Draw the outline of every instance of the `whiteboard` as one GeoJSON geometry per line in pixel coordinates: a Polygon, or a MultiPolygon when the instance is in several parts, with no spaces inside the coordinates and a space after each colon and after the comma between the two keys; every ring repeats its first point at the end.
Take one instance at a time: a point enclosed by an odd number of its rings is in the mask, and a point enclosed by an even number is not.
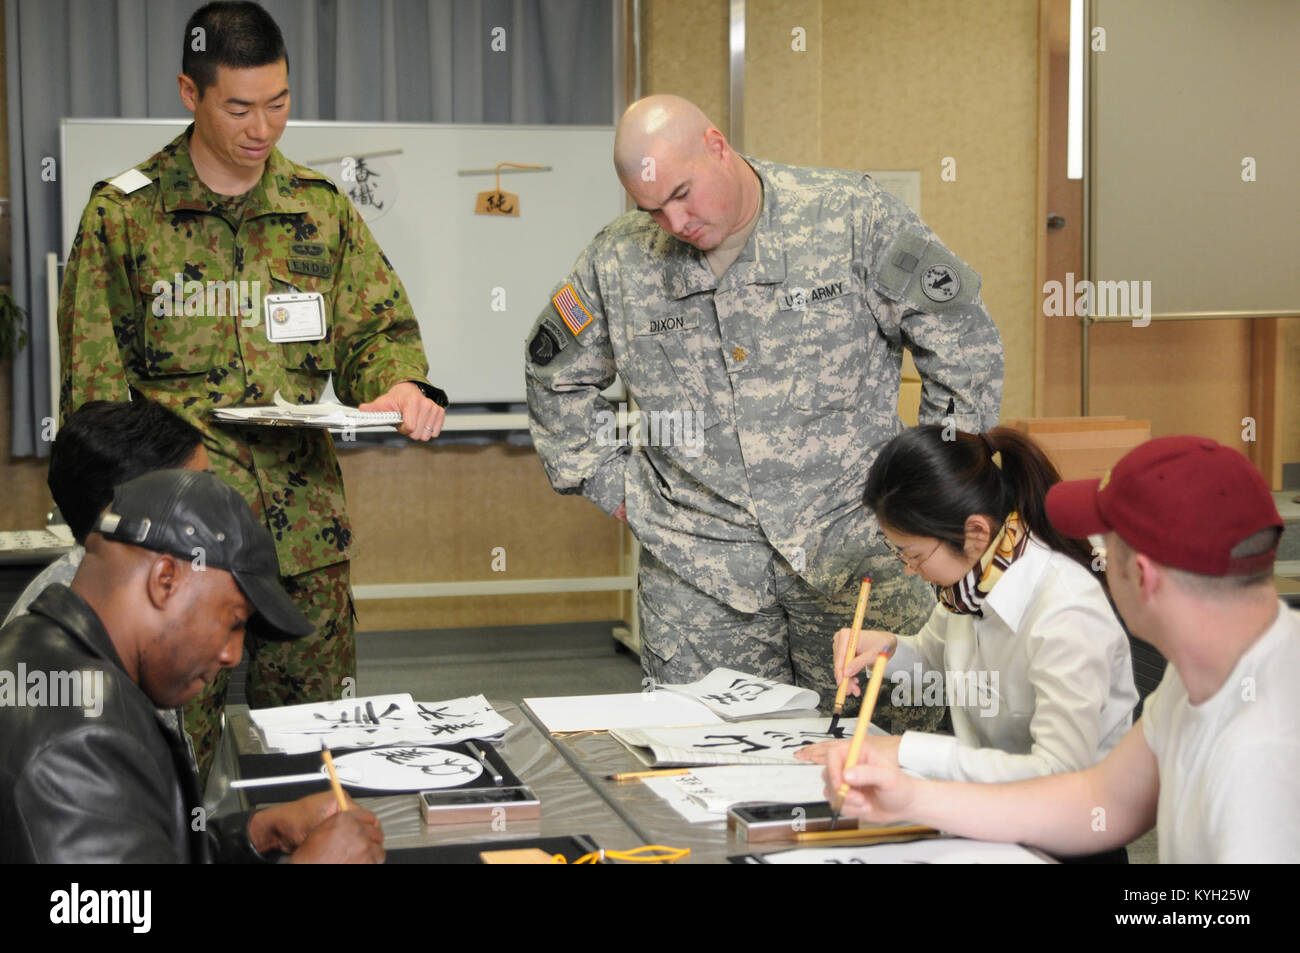
{"type": "MultiPolygon", "coordinates": [[[[338,182],[342,157],[363,157],[382,174],[384,210],[366,209],[367,223],[403,282],[418,318],[430,367],[429,380],[446,390],[453,404],[524,401],[524,340],[556,284],[568,274],[581,251],[601,228],[625,210],[625,198],[612,166],[613,126],[392,124],[290,121],[277,147],[297,163],[319,168],[338,182]],[[502,175],[502,189],[519,195],[520,217],[474,215],[475,196],[496,187],[493,176],[459,176],[459,170],[492,168],[501,161],[550,166],[552,171],[502,175]]],[[[189,120],[62,120],[62,213],[64,261],[93,185],[143,162],[185,128],[189,120]]]]}
{"type": "Polygon", "coordinates": [[[1095,0],[1093,23],[1106,29],[1106,51],[1089,53],[1095,83],[1091,153],[1091,259],[1093,280],[1151,281],[1150,300],[1154,313],[1222,311],[1295,311],[1300,305],[1294,261],[1300,206],[1300,125],[1296,118],[1300,65],[1294,46],[1300,33],[1300,4],[1270,0],[1244,4],[1213,0],[1183,0],[1178,4],[1095,0]],[[1243,178],[1246,160],[1254,160],[1254,182],[1243,178]]]}

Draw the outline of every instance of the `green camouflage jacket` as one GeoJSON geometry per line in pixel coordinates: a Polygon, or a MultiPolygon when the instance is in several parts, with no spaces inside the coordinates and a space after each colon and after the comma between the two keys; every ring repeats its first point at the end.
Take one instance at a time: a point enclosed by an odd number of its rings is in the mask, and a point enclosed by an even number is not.
{"type": "Polygon", "coordinates": [[[701,252],[663,232],[645,212],[628,212],[599,232],[541,314],[526,343],[525,364],[531,435],[553,486],[561,493],[582,493],[610,514],[625,500],[628,524],[641,544],[681,577],[740,611],[753,612],[761,604],[767,564],[776,550],[813,586],[827,595],[836,593],[875,556],[886,556],[861,495],[878,447],[903,429],[897,410],[903,349],[910,349],[923,381],[920,421],[940,422],[952,400],[956,427],[978,432],[997,425],[1002,387],[1003,349],[999,332],[979,298],[980,277],[950,251],[909,208],[861,173],[802,168],[748,159],[763,183],[763,208],[746,248],[719,280],[701,252]],[[618,372],[638,405],[638,428],[619,429],[602,391],[618,372]]]}
{"type": "Polygon", "coordinates": [[[126,400],[130,390],[175,410],[201,430],[215,471],[243,494],[276,538],[281,574],[288,576],[349,559],[352,542],[341,473],[330,434],[314,429],[220,425],[209,417],[213,408],[270,402],[277,391],[287,400],[304,404],[318,399],[330,374],[340,401],[353,405],[375,399],[403,380],[426,382],[427,364],[416,320],[402,284],[356,209],[326,176],[271,151],[262,179],[247,195],[241,218],[231,212],[231,201],[210,191],[196,175],[189,150],[191,127],[135,170],[94,186],[65,269],[58,314],[62,376],[61,412],[65,416],[90,399],[126,400]],[[297,291],[323,295],[327,330],[322,340],[274,344],[267,338],[262,296],[297,291]]]}

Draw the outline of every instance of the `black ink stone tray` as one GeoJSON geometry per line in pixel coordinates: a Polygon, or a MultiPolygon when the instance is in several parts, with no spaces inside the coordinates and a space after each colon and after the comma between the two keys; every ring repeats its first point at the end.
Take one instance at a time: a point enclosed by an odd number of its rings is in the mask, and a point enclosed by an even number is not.
{"type": "MultiPolygon", "coordinates": [[[[302,754],[242,754],[238,757],[239,777],[245,779],[297,774],[319,771],[322,764],[320,752],[302,754]]],[[[240,793],[250,808],[291,801],[330,789],[328,777],[322,774],[320,783],[308,782],[241,789],[240,793]]],[[[502,787],[518,787],[524,785],[492,745],[481,740],[474,744],[484,753],[488,761],[503,778],[502,787]]],[[[406,790],[360,788],[344,785],[344,789],[352,799],[367,797],[383,797],[429,789],[431,785],[416,783],[406,790]]],[[[441,790],[466,790],[495,787],[489,772],[485,771],[472,781],[441,790]]],[[[452,744],[419,746],[406,744],[389,746],[395,748],[435,747],[473,758],[465,742],[452,744]]],[[[330,749],[335,758],[354,751],[376,751],[377,747],[330,749]]]]}

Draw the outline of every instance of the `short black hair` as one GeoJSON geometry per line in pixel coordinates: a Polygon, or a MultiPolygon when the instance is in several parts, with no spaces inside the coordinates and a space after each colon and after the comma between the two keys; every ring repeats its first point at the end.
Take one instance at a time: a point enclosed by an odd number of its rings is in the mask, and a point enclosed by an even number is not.
{"type": "Polygon", "coordinates": [[[207,87],[215,83],[218,65],[236,68],[253,68],[284,61],[287,73],[289,65],[287,53],[280,29],[269,13],[256,2],[225,2],[207,3],[194,12],[187,22],[183,39],[182,72],[193,80],[201,99],[207,87]]]}
{"type": "Polygon", "coordinates": [[[128,402],[90,401],[80,407],[62,424],[52,449],[47,482],[55,501],[78,543],[84,543],[100,513],[110,504],[115,485],[156,470],[183,467],[202,442],[201,431],[171,411],[152,401],[139,398],[128,402]]]}

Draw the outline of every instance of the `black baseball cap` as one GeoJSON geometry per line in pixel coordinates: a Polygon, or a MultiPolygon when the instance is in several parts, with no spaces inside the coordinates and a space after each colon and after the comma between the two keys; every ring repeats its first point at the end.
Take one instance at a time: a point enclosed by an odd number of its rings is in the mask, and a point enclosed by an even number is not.
{"type": "Polygon", "coordinates": [[[259,633],[272,640],[287,641],[313,633],[314,625],[301,613],[279,582],[279,566],[273,539],[239,493],[211,472],[175,469],[154,471],[114,487],[112,503],[92,527],[105,538],[190,560],[199,548],[205,565],[231,572],[240,589],[272,630],[259,633]]]}

